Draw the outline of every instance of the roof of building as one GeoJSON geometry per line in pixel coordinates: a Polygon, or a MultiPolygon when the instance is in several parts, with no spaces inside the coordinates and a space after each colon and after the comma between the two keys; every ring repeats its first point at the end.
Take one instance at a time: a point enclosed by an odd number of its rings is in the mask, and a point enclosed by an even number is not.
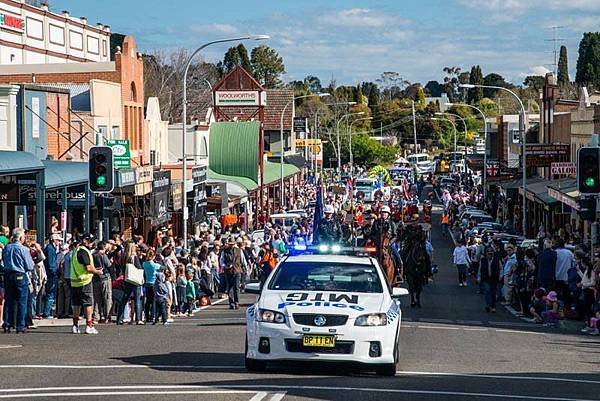
{"type": "MultiPolygon", "coordinates": [[[[286,105],[287,104],[294,99],[294,91],[287,89],[268,89],[266,92],[266,105],[264,113],[264,130],[280,130],[281,122],[281,115],[286,105]]],[[[294,108],[291,103],[286,109],[284,117],[284,122],[283,124],[284,130],[290,130],[293,124],[294,108]]]]}
{"type": "Polygon", "coordinates": [[[259,134],[260,124],[257,120],[248,122],[217,122],[212,124],[209,141],[209,165],[212,171],[218,174],[248,178],[256,183],[259,182],[258,177],[259,153],[259,134]]]}
{"type": "Polygon", "coordinates": [[[40,84],[40,86],[50,87],[55,88],[60,88],[64,89],[69,90],[71,97],[71,110],[78,112],[91,112],[90,88],[89,84],[61,83],[54,83],[52,84],[40,84]]]}

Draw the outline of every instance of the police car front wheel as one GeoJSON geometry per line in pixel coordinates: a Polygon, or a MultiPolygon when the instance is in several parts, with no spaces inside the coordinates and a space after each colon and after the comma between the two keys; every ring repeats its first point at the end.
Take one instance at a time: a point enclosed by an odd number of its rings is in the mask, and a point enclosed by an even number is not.
{"type": "Polygon", "coordinates": [[[265,361],[262,361],[250,358],[247,357],[248,351],[248,340],[246,336],[245,345],[245,367],[247,371],[254,372],[262,372],[266,370],[267,365],[265,361]]]}

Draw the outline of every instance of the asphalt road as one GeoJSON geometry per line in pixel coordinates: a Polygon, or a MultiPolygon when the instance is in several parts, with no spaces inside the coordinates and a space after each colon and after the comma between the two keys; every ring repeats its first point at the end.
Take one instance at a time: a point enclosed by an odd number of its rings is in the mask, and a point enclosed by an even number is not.
{"type": "MultiPolygon", "coordinates": [[[[230,311],[223,302],[201,311],[192,318],[179,319],[173,326],[99,326],[99,336],[71,335],[69,327],[41,327],[25,335],[0,335],[0,398],[145,400],[151,397],[168,400],[200,399],[217,400],[420,400],[600,400],[600,339],[564,334],[520,321],[501,308],[496,314],[487,314],[483,309],[483,300],[474,287],[458,287],[451,261],[451,244],[440,237],[438,229],[434,227],[433,244],[440,271],[434,283],[426,287],[421,310],[405,306],[401,339],[401,359],[396,377],[384,378],[339,366],[274,366],[262,374],[248,374],[243,367],[244,329],[244,310],[230,311]]],[[[253,302],[253,296],[245,295],[242,299],[247,306],[253,302]]]]}

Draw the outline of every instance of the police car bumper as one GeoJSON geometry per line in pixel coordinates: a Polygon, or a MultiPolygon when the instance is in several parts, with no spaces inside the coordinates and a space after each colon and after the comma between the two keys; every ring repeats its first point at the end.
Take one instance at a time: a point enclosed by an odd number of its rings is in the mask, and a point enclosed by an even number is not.
{"type": "Polygon", "coordinates": [[[381,364],[394,363],[395,347],[398,347],[397,338],[400,324],[395,322],[391,325],[368,327],[350,326],[326,327],[322,328],[301,326],[289,321],[280,324],[276,323],[259,322],[253,318],[249,318],[247,324],[247,358],[266,361],[280,361],[293,360],[343,362],[350,362],[366,364],[381,364]],[[305,336],[326,337],[334,337],[335,346],[305,346],[303,340],[305,336]]]}

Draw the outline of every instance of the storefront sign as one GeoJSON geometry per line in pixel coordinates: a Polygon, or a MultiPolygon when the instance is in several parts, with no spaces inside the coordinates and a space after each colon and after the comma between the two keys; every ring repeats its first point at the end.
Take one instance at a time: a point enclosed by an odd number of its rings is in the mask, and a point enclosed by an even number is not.
{"type": "Polygon", "coordinates": [[[321,146],[322,144],[322,140],[320,139],[296,139],[295,142],[295,146],[298,147],[317,146],[321,146]]]}
{"type": "Polygon", "coordinates": [[[183,209],[183,197],[182,184],[183,183],[179,182],[178,183],[174,183],[171,188],[172,204],[172,210],[174,211],[178,211],[182,209],[183,209]]]}
{"type": "Polygon", "coordinates": [[[8,185],[0,184],[0,202],[19,203],[19,195],[18,186],[13,184],[14,185],[8,185]]]}
{"type": "Polygon", "coordinates": [[[197,166],[192,168],[192,176],[193,184],[194,186],[202,183],[206,181],[207,179],[207,167],[205,166],[197,166]]]}
{"type": "Polygon", "coordinates": [[[192,220],[194,222],[200,222],[205,216],[206,209],[207,205],[207,201],[206,184],[201,184],[194,187],[193,207],[192,209],[193,213],[192,220]]]}
{"type": "MultiPolygon", "coordinates": [[[[216,91],[214,96],[215,106],[259,106],[261,98],[264,98],[264,92],[261,96],[259,91],[216,91]]],[[[262,104],[263,105],[267,104],[263,99],[262,104]]]]}
{"type": "Polygon", "coordinates": [[[0,13],[0,25],[3,27],[18,31],[23,32],[25,28],[25,20],[19,17],[3,13],[0,13]]]}
{"type": "Polygon", "coordinates": [[[112,147],[114,158],[114,162],[113,164],[115,169],[127,168],[131,168],[131,160],[130,147],[129,140],[125,139],[113,139],[109,140],[106,140],[106,146],[112,147]]]}
{"type": "Polygon", "coordinates": [[[116,171],[116,187],[125,187],[135,185],[136,181],[136,170],[130,169],[124,169],[116,171]]]}
{"type": "Polygon", "coordinates": [[[168,216],[168,209],[170,189],[171,182],[170,177],[171,172],[167,170],[168,171],[155,171],[153,175],[152,189],[153,209],[153,216],[155,220],[159,224],[167,220],[168,216]]]}
{"type": "Polygon", "coordinates": [[[558,190],[551,187],[548,187],[548,195],[553,198],[559,201],[563,204],[568,206],[575,210],[579,210],[579,206],[577,200],[572,198],[571,197],[564,194],[558,190]]]}
{"type": "Polygon", "coordinates": [[[527,154],[526,158],[528,167],[550,167],[552,163],[558,160],[568,158],[570,154],[570,145],[562,144],[527,144],[527,154]]]}
{"type": "Polygon", "coordinates": [[[554,175],[570,175],[575,176],[577,173],[577,169],[575,163],[569,162],[553,162],[555,163],[551,163],[551,174],[554,175]]]}
{"type": "MultiPolygon", "coordinates": [[[[67,207],[83,207],[86,205],[87,193],[86,186],[78,186],[74,187],[70,187],[67,191],[67,201],[68,199],[67,207]]],[[[19,185],[19,204],[28,204],[33,205],[36,201],[36,189],[35,185],[19,185]]],[[[45,200],[51,206],[54,204],[58,206],[62,206],[63,190],[50,190],[45,192],[45,200]]]]}
{"type": "Polygon", "coordinates": [[[302,132],[306,133],[308,129],[308,119],[305,117],[294,117],[293,120],[293,128],[294,132],[298,133],[302,132]]]}
{"type": "Polygon", "coordinates": [[[137,196],[142,196],[152,192],[152,187],[153,175],[154,171],[152,166],[147,166],[143,167],[138,167],[135,172],[136,177],[135,194],[137,196]]]}

